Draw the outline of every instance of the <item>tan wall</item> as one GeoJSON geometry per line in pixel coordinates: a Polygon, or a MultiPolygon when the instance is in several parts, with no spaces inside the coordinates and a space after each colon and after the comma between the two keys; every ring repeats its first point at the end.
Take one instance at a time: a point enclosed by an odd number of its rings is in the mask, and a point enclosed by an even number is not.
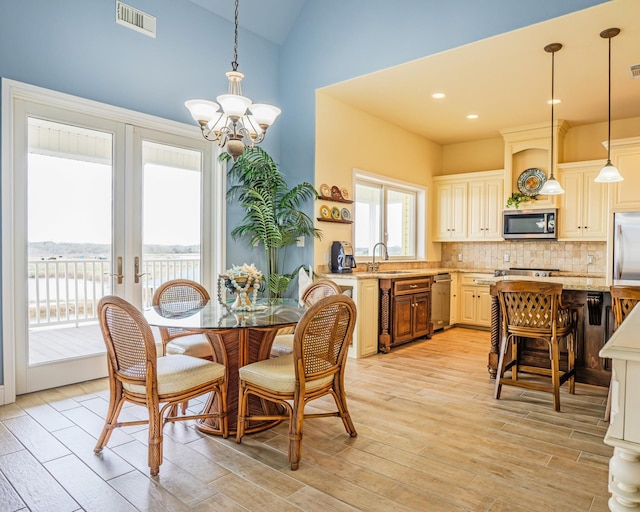
{"type": "Polygon", "coordinates": [[[435,175],[457,174],[461,173],[500,169],[504,169],[504,141],[502,137],[495,138],[463,143],[447,145],[443,147],[443,163],[442,170],[435,175]]]}
{"type": "MultiPolygon", "coordinates": [[[[319,90],[316,95],[316,131],[315,184],[318,189],[322,183],[346,187],[353,196],[352,176],[354,168],[427,187],[427,212],[432,211],[432,177],[435,171],[442,168],[441,147],[421,137],[336,100],[319,90]]],[[[328,264],[331,242],[335,240],[353,241],[352,225],[316,221],[316,226],[323,230],[323,239],[314,243],[314,263],[316,267],[328,264]]],[[[440,261],[440,245],[431,243],[425,249],[427,261],[440,261]]],[[[319,207],[322,203],[317,201],[314,216],[318,216],[319,207]]],[[[328,206],[346,206],[338,203],[329,203],[328,206]]],[[[427,219],[429,229],[431,220],[429,215],[427,219]]]]}
{"type": "MultiPolygon", "coordinates": [[[[443,146],[442,155],[442,169],[435,172],[435,176],[504,168],[504,140],[501,137],[443,146]]],[[[565,136],[561,162],[572,162],[602,159],[606,161],[607,151],[602,142],[607,140],[607,122],[573,127],[568,130],[565,136]]],[[[640,118],[631,118],[612,121],[611,128],[611,140],[640,136],[640,118]]],[[[549,164],[545,157],[546,152],[542,151],[540,155],[530,155],[534,160],[521,162],[519,168],[539,167],[546,170],[549,164]],[[543,157],[546,161],[542,162],[536,159],[543,157]]]]}

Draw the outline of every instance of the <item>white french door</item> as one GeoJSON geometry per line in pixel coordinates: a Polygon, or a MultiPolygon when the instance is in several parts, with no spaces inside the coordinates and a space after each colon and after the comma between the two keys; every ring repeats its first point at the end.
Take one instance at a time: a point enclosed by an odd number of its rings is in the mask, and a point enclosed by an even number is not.
{"type": "MultiPolygon", "coordinates": [[[[3,170],[3,282],[10,285],[10,292],[3,286],[3,344],[5,357],[14,350],[15,395],[106,376],[105,348],[95,315],[99,298],[109,294],[121,296],[140,308],[148,306],[156,286],[166,280],[181,277],[197,280],[211,290],[212,278],[223,266],[221,236],[223,215],[215,215],[224,182],[213,179],[213,145],[195,136],[184,134],[170,122],[132,124],[124,112],[106,107],[104,116],[84,112],[85,100],[78,99],[77,109],[69,97],[62,107],[28,98],[12,98],[12,168],[3,170]],[[166,125],[175,130],[155,129],[166,125]]],[[[10,385],[11,369],[4,361],[5,401],[11,401],[10,385]]],[[[3,118],[3,140],[7,128],[3,118]]]]}

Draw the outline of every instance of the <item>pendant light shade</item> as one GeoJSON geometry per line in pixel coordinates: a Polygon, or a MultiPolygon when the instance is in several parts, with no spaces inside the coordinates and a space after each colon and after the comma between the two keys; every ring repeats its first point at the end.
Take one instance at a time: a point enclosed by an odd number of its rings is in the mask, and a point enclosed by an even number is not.
{"type": "Polygon", "coordinates": [[[543,185],[539,192],[540,195],[556,195],[565,194],[559,182],[555,179],[554,172],[554,133],[555,129],[554,122],[554,111],[555,97],[554,93],[555,53],[562,48],[562,44],[558,43],[553,43],[544,47],[544,50],[552,55],[551,86],[551,127],[550,160],[550,175],[548,179],[543,185]]]}
{"type": "Polygon", "coordinates": [[[620,28],[610,28],[600,32],[600,37],[607,39],[609,41],[608,45],[609,49],[608,54],[608,127],[607,150],[607,161],[594,181],[606,183],[623,181],[623,178],[616,167],[612,163],[610,159],[611,125],[611,39],[620,33],[620,28]]]}

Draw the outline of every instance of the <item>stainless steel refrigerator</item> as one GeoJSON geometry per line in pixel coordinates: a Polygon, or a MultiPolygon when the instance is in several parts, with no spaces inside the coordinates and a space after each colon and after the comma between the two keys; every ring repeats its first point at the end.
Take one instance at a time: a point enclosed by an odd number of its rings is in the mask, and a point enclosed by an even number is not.
{"type": "Polygon", "coordinates": [[[613,277],[614,281],[638,281],[638,283],[629,283],[640,285],[640,212],[632,212],[628,213],[614,213],[614,237],[613,260],[613,277]]]}

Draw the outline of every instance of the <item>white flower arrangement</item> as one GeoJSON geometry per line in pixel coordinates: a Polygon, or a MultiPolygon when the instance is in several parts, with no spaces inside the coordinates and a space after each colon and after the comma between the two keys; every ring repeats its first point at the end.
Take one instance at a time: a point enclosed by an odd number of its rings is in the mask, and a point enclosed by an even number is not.
{"type": "Polygon", "coordinates": [[[256,268],[254,264],[249,265],[245,263],[241,266],[234,265],[231,269],[226,270],[225,273],[219,276],[218,291],[218,299],[220,303],[228,307],[226,303],[222,298],[222,288],[225,287],[230,291],[236,294],[236,300],[230,308],[236,310],[249,310],[253,309],[252,302],[256,303],[257,294],[263,275],[261,271],[256,268]],[[250,301],[248,293],[252,291],[252,296],[250,301]]]}

